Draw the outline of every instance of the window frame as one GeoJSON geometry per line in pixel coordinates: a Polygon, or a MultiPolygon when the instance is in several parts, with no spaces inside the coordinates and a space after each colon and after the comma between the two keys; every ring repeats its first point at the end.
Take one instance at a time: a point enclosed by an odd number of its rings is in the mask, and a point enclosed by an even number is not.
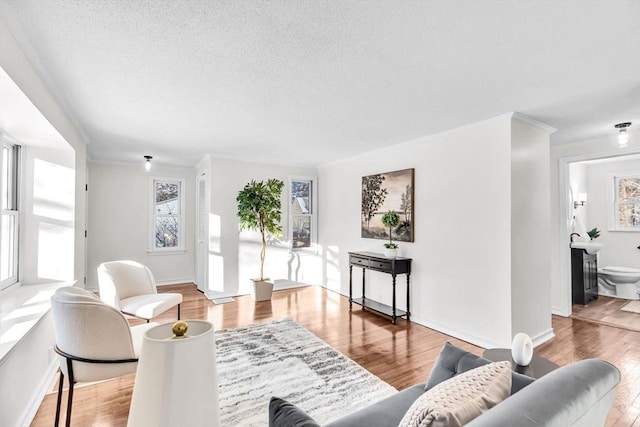
{"type": "MultiPolygon", "coordinates": [[[[10,169],[9,173],[11,181],[10,186],[8,189],[9,203],[8,209],[4,209],[4,199],[0,204],[0,242],[2,238],[2,233],[1,220],[3,216],[13,217],[14,224],[13,235],[13,274],[5,279],[0,281],[0,291],[20,283],[20,244],[21,214],[20,204],[21,200],[20,194],[21,184],[21,146],[10,139],[5,133],[0,131],[0,139],[2,150],[6,148],[10,150],[10,169]]],[[[0,177],[0,188],[4,186],[5,175],[3,170],[0,177]]],[[[1,245],[0,246],[0,257],[4,256],[1,245]]]]}
{"type": "Polygon", "coordinates": [[[614,173],[609,175],[610,183],[608,186],[609,190],[609,198],[610,204],[607,213],[609,221],[609,231],[636,232],[640,232],[640,226],[632,227],[623,227],[619,226],[619,208],[620,202],[618,198],[618,188],[620,179],[636,178],[640,178],[640,173],[634,172],[625,172],[621,173],[614,173]]]}
{"type": "Polygon", "coordinates": [[[288,183],[287,205],[288,211],[288,233],[289,247],[291,252],[317,252],[317,231],[318,227],[317,218],[318,207],[317,196],[317,178],[313,176],[288,176],[288,183]],[[308,214],[293,214],[291,207],[292,207],[292,186],[293,182],[302,182],[300,181],[310,182],[311,187],[310,192],[311,212],[308,214]],[[310,217],[310,247],[294,247],[293,244],[293,224],[294,216],[301,216],[310,217]]]}
{"type": "Polygon", "coordinates": [[[186,251],[186,225],[185,202],[186,180],[182,178],[170,177],[151,176],[149,179],[149,211],[150,215],[149,220],[149,237],[147,254],[152,255],[173,255],[184,254],[186,251]],[[179,184],[179,199],[180,213],[176,215],[174,214],[159,214],[156,212],[155,191],[157,182],[166,183],[179,184]],[[155,243],[156,219],[160,216],[168,216],[177,217],[179,222],[178,229],[178,245],[174,247],[157,247],[155,243]]]}

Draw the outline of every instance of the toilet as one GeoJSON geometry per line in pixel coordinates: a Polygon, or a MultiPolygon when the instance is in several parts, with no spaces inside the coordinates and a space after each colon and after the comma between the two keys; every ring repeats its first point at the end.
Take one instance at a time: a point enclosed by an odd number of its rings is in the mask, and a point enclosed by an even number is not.
{"type": "Polygon", "coordinates": [[[640,291],[640,269],[626,267],[612,266],[609,266],[598,269],[598,288],[599,294],[614,297],[625,299],[636,300],[640,299],[639,293],[640,291]]]}

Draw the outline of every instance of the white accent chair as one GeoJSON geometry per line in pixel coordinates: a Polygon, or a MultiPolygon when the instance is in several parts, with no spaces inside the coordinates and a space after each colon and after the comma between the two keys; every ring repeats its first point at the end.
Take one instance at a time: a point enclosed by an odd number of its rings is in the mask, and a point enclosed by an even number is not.
{"type": "Polygon", "coordinates": [[[97,270],[100,295],[102,301],[126,314],[147,320],[148,321],[177,305],[177,317],[180,321],[180,307],[183,298],[181,293],[158,293],[153,275],[149,268],[138,262],[126,260],[101,263],[97,270]]]}
{"type": "Polygon", "coordinates": [[[90,382],[104,380],[135,372],[137,367],[138,355],[142,344],[143,334],[158,323],[149,323],[130,327],[126,318],[117,310],[103,303],[95,294],[77,287],[70,286],[58,289],[52,297],[52,310],[56,340],[55,352],[59,354],[60,372],[56,410],[55,427],[59,424],[64,377],[68,378],[69,386],[65,426],[70,427],[74,385],[78,382],[90,382]]]}

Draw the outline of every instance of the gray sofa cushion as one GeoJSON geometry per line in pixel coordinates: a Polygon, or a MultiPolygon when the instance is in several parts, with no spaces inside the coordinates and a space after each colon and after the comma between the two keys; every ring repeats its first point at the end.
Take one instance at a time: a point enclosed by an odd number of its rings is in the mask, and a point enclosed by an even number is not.
{"type": "MultiPolygon", "coordinates": [[[[424,393],[424,384],[418,384],[351,414],[329,423],[324,427],[351,427],[355,426],[382,427],[397,426],[416,399],[424,393]]],[[[317,423],[305,413],[294,405],[279,398],[272,397],[269,407],[269,427],[317,427],[317,423]]]]}
{"type": "Polygon", "coordinates": [[[316,422],[303,411],[292,404],[280,398],[272,397],[269,406],[269,427],[321,427],[316,422]]]}
{"type": "MultiPolygon", "coordinates": [[[[440,383],[468,370],[491,363],[489,360],[482,358],[467,351],[459,348],[448,342],[447,341],[442,349],[433,367],[425,385],[425,391],[440,383]]],[[[512,383],[511,394],[513,394],[535,381],[533,378],[513,372],[512,375],[512,383]]]]}
{"type": "Polygon", "coordinates": [[[494,427],[498,426],[521,427],[583,427],[604,426],[608,412],[615,398],[615,389],[620,380],[620,373],[616,367],[604,361],[596,359],[587,359],[564,366],[542,377],[515,395],[510,397],[468,424],[468,427],[494,427]]]}
{"type": "Polygon", "coordinates": [[[339,419],[326,425],[326,427],[351,427],[356,426],[381,427],[398,426],[398,425],[415,400],[424,393],[424,384],[419,384],[404,390],[381,401],[339,419]]]}

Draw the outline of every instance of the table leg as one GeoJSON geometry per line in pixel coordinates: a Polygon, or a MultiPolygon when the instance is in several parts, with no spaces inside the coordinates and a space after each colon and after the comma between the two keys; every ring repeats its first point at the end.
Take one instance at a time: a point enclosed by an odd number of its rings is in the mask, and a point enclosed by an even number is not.
{"type": "Polygon", "coordinates": [[[410,309],[410,273],[408,273],[406,274],[407,284],[407,292],[406,296],[407,310],[407,320],[409,320],[411,314],[410,309]]]}
{"type": "Polygon", "coordinates": [[[353,299],[352,296],[352,273],[353,267],[351,264],[349,267],[349,305],[350,311],[352,308],[353,299]]]}
{"type": "Polygon", "coordinates": [[[397,319],[396,312],[396,273],[392,274],[392,286],[393,290],[392,301],[392,323],[395,324],[397,319]]]}
{"type": "Polygon", "coordinates": [[[364,304],[365,304],[365,268],[363,268],[362,271],[362,303],[363,301],[362,310],[363,310],[366,308],[364,304]]]}

